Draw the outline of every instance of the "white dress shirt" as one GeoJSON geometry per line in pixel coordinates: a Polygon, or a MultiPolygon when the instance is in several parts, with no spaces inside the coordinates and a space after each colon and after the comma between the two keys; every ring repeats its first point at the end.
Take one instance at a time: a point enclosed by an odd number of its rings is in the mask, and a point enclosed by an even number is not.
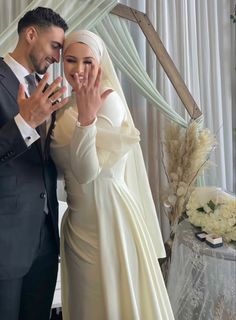
{"type": "MultiPolygon", "coordinates": [[[[18,128],[19,128],[21,134],[27,146],[29,146],[33,143],[38,139],[40,138],[40,137],[36,130],[31,127],[27,123],[19,113],[15,116],[15,118],[14,119],[18,128]]],[[[26,94],[29,96],[28,89],[28,84],[25,78],[25,76],[29,74],[28,70],[14,59],[9,55],[11,54],[7,54],[4,58],[4,62],[7,64],[18,79],[20,83],[24,85],[26,94]]]]}

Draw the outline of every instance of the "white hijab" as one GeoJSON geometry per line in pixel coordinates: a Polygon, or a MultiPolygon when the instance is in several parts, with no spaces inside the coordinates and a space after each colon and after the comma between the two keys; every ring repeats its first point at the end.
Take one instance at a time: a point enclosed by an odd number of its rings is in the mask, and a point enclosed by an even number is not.
{"type": "Polygon", "coordinates": [[[86,30],[81,30],[73,32],[66,37],[63,48],[63,54],[71,44],[80,42],[81,43],[87,44],[94,54],[97,60],[101,67],[102,75],[101,88],[107,88],[107,87],[111,88],[119,94],[126,108],[126,111],[130,121],[133,125],[133,121],[129,110],[119,81],[109,54],[105,45],[102,39],[94,33],[90,31],[86,30]]]}
{"type": "MultiPolygon", "coordinates": [[[[136,145],[129,154],[127,161],[126,174],[126,182],[130,190],[135,194],[137,199],[139,199],[143,209],[143,218],[146,223],[147,228],[152,243],[155,249],[157,259],[159,258],[165,257],[165,251],[161,234],[154,203],[152,197],[141,149],[139,144],[136,145]]],[[[106,47],[102,39],[92,32],[85,30],[73,32],[65,38],[63,51],[64,53],[70,44],[81,42],[89,46],[100,64],[102,72],[101,88],[109,87],[116,91],[120,96],[123,101],[127,115],[127,121],[130,127],[134,129],[134,124],[119,81],[112,62],[106,47]]]]}

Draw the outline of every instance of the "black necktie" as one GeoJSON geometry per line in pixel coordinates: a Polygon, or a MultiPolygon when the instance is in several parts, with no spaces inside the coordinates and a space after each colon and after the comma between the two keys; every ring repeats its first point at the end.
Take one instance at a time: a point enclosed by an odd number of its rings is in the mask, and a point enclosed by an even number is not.
{"type": "Polygon", "coordinates": [[[36,81],[35,76],[34,74],[30,74],[26,76],[25,77],[25,78],[28,84],[28,89],[29,95],[33,95],[32,94],[35,90],[37,86],[36,85],[36,81]]]}
{"type": "MultiPolygon", "coordinates": [[[[37,88],[35,75],[34,74],[30,74],[26,76],[25,77],[25,78],[28,84],[28,91],[29,95],[32,95],[36,88],[37,88]]],[[[44,122],[38,127],[41,140],[42,151],[43,150],[44,150],[45,143],[46,139],[46,122],[44,122]]]]}

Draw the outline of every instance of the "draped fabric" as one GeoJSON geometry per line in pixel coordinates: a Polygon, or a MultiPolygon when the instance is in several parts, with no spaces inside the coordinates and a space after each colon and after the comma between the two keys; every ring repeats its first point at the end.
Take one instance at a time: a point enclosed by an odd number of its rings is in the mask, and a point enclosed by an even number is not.
{"type": "MultiPolygon", "coordinates": [[[[7,27],[7,26],[11,25],[12,21],[19,15],[20,15],[23,9],[28,6],[28,4],[33,0],[23,0],[17,1],[12,0],[8,1],[1,1],[1,9],[0,28],[0,33],[2,33],[7,27]]],[[[12,28],[12,30],[16,30],[14,29],[12,28]]]]}
{"type": "Polygon", "coordinates": [[[140,59],[133,41],[128,31],[125,20],[112,15],[108,15],[98,24],[93,28],[104,40],[109,49],[112,58],[117,67],[126,74],[129,78],[138,88],[140,92],[162,112],[172,120],[185,127],[188,123],[168,104],[157,90],[148,75],[140,59]],[[111,32],[106,32],[106,30],[110,30],[111,32]]]}
{"type": "MultiPolygon", "coordinates": [[[[230,14],[233,10],[236,1],[201,1],[197,0],[163,1],[121,0],[121,2],[146,13],[152,22],[167,50],[178,69],[195,100],[202,110],[204,117],[204,125],[212,130],[216,135],[219,144],[210,159],[216,164],[205,175],[206,184],[221,186],[231,191],[233,190],[233,176],[235,176],[232,158],[233,153],[232,136],[232,123],[235,128],[235,120],[232,121],[232,113],[235,109],[235,60],[235,26],[230,19],[230,14]]],[[[181,102],[162,68],[156,59],[150,47],[146,45],[145,39],[134,23],[129,23],[129,30],[137,48],[142,61],[150,77],[159,91],[170,105],[174,106],[179,115],[186,119],[186,115],[181,102]]],[[[157,132],[160,140],[166,126],[166,119],[147,105],[144,119],[141,107],[136,109],[135,117],[137,126],[143,129],[146,145],[152,138],[153,132],[157,132]],[[151,132],[147,128],[146,119],[156,119],[151,132]]],[[[139,98],[135,98],[135,92],[124,78],[124,85],[126,89],[129,105],[135,107],[139,98]]],[[[152,147],[151,154],[155,148],[155,154],[160,152],[160,147],[152,147]]],[[[159,169],[152,167],[151,171],[160,173],[159,169]]],[[[147,154],[149,152],[146,147],[145,157],[150,158],[147,154]]]]}
{"type": "MultiPolygon", "coordinates": [[[[232,112],[233,134],[233,166],[234,170],[233,179],[233,189],[235,194],[236,192],[236,172],[235,174],[236,168],[236,118],[236,89],[235,91],[236,85],[236,23],[232,23],[231,26],[232,33],[231,34],[231,44],[232,44],[231,48],[232,64],[232,68],[233,72],[231,72],[231,78],[232,98],[232,107],[233,105],[232,112]]],[[[234,4],[235,6],[235,1],[231,1],[231,11],[232,13],[235,9],[234,4]]]]}
{"type": "MultiPolygon", "coordinates": [[[[6,21],[6,28],[1,34],[1,38],[0,42],[1,48],[1,55],[5,54],[15,46],[17,39],[17,24],[20,17],[24,15],[28,11],[38,6],[43,6],[53,8],[53,10],[57,12],[65,19],[68,24],[70,31],[72,31],[76,28],[91,28],[95,24],[99,22],[104,16],[108,14],[111,9],[117,4],[117,0],[100,0],[94,1],[84,0],[72,0],[68,1],[60,0],[36,0],[30,1],[25,0],[21,3],[29,4],[20,12],[18,17],[10,24],[8,26],[6,21]]],[[[9,11],[11,8],[9,5],[9,11]]]]}

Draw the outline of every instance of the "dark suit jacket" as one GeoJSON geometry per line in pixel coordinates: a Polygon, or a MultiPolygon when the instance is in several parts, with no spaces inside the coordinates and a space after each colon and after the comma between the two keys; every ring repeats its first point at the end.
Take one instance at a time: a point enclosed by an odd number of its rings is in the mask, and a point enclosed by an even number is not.
{"type": "Polygon", "coordinates": [[[17,102],[17,97],[19,84],[18,80],[9,67],[4,62],[0,57],[0,280],[20,277],[27,273],[32,263],[34,256],[39,244],[40,228],[44,215],[43,211],[45,198],[45,191],[47,191],[49,212],[54,227],[54,231],[58,247],[59,249],[58,222],[58,204],[56,196],[56,169],[54,164],[50,157],[49,153],[50,132],[52,128],[49,130],[44,153],[42,152],[40,139],[34,143],[29,147],[26,145],[14,120],[14,116],[19,112],[17,102]]]}

